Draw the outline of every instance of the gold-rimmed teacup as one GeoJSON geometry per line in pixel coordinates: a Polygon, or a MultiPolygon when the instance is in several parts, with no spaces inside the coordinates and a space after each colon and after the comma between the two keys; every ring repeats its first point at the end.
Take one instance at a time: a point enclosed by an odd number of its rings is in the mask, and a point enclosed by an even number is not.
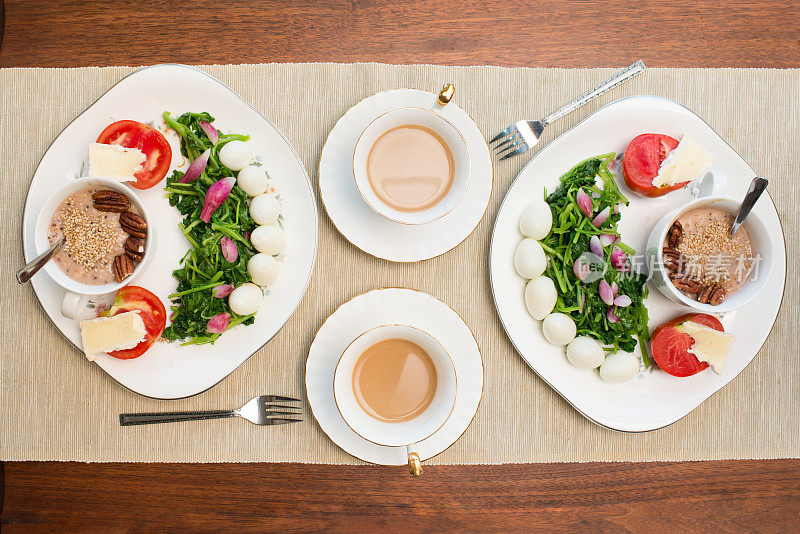
{"type": "Polygon", "coordinates": [[[438,431],[450,417],[455,406],[457,394],[457,378],[452,358],[439,341],[430,334],[416,327],[395,324],[378,326],[361,334],[352,341],[344,351],[337,364],[334,375],[334,397],[337,407],[345,422],[353,431],[365,439],[379,445],[406,448],[411,475],[419,476],[422,472],[418,444],[438,431]],[[353,384],[353,378],[357,361],[368,348],[381,341],[391,339],[403,339],[419,345],[430,357],[436,370],[437,380],[436,391],[428,407],[414,418],[403,422],[389,422],[380,420],[367,413],[358,402],[353,384]]]}
{"type": "Polygon", "coordinates": [[[460,131],[440,113],[443,105],[438,100],[433,108],[407,107],[392,110],[374,119],[364,130],[356,143],[353,159],[354,179],[361,196],[373,211],[388,219],[399,223],[413,225],[430,223],[449,213],[460,203],[468,188],[470,177],[470,156],[467,143],[460,131]],[[402,211],[387,204],[379,198],[370,183],[368,172],[368,163],[371,150],[380,137],[391,130],[408,126],[421,127],[433,131],[444,143],[452,154],[453,178],[449,189],[442,199],[429,208],[419,211],[402,211]]]}

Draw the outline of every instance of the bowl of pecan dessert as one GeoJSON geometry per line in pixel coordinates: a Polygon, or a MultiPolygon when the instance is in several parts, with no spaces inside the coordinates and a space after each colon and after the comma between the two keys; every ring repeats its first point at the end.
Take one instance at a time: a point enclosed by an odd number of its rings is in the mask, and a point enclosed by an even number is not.
{"type": "Polygon", "coordinates": [[[757,296],[765,287],[773,268],[773,239],[754,209],[736,234],[731,237],[730,230],[740,205],[737,201],[716,197],[698,198],[669,213],[655,225],[648,239],[646,254],[652,279],[661,292],[671,299],[703,312],[722,313],[741,307],[757,296]]]}
{"type": "Polygon", "coordinates": [[[78,178],[53,194],[39,214],[36,225],[36,249],[42,251],[62,240],[57,252],[44,268],[50,277],[69,292],[85,295],[99,295],[114,292],[129,283],[142,271],[153,241],[152,230],[148,224],[147,210],[137,195],[122,183],[107,178],[78,178]]]}

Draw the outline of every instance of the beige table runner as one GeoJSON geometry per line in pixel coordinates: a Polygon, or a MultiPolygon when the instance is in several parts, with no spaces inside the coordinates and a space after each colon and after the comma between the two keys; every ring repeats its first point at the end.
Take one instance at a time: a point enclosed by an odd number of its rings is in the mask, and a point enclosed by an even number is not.
{"type": "MultiPolygon", "coordinates": [[[[644,434],[622,434],[599,428],[582,417],[531,371],[513,349],[500,324],[491,299],[487,268],[490,232],[503,195],[528,158],[524,156],[496,166],[494,188],[486,214],[472,236],[442,257],[406,266],[377,260],[350,245],[333,227],[320,205],[320,247],[313,281],[297,312],[275,339],[216,387],[194,398],[170,402],[145,399],[122,388],[70,346],[47,319],[29,288],[16,285],[12,275],[23,259],[19,241],[22,206],[33,171],[52,139],[79,113],[133,68],[85,68],[77,69],[0,69],[0,200],[2,210],[2,303],[2,352],[0,356],[0,460],[150,461],[166,462],[284,461],[342,463],[359,463],[334,445],[311,418],[303,424],[266,428],[230,420],[129,428],[117,425],[118,413],[235,407],[259,392],[302,392],[305,356],[317,327],[339,304],[366,290],[386,286],[406,286],[427,292],[451,304],[475,333],[484,358],[485,390],[476,418],[461,439],[431,462],[440,464],[618,460],[625,461],[800,457],[800,367],[798,363],[798,232],[800,149],[800,70],[687,69],[649,69],[642,76],[550,126],[542,142],[547,143],[604,104],[631,94],[651,94],[669,97],[695,110],[770,182],[770,192],[777,205],[788,242],[788,271],[783,306],[771,335],[753,362],[731,383],[682,420],[667,428],[644,434]]],[[[317,190],[317,164],[322,144],[336,120],[355,102],[378,91],[402,86],[437,91],[445,81],[456,83],[456,102],[474,118],[486,137],[518,118],[541,116],[610,75],[611,69],[562,70],[521,68],[306,64],[203,66],[271,119],[297,149],[317,190]]]]}

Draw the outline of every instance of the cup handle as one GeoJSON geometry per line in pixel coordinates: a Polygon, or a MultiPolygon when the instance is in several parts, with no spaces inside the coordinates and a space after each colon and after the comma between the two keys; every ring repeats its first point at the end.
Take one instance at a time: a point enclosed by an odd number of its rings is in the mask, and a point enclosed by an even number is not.
{"type": "Polygon", "coordinates": [[[727,186],[727,177],[719,171],[715,173],[707,172],[702,179],[693,181],[686,186],[693,200],[710,196],[721,196],[727,186]]]}
{"type": "Polygon", "coordinates": [[[408,456],[408,465],[410,474],[414,477],[419,477],[422,473],[422,466],[420,457],[414,445],[407,445],[406,448],[408,456]]]}
{"type": "Polygon", "coordinates": [[[69,291],[67,291],[64,296],[61,307],[61,314],[68,319],[81,320],[93,319],[97,317],[99,306],[106,310],[113,303],[114,297],[114,293],[99,295],[85,295],[69,291]]]}
{"type": "Polygon", "coordinates": [[[437,104],[442,107],[445,107],[452,99],[455,93],[455,86],[451,83],[446,83],[443,87],[439,93],[437,99],[437,104]]]}

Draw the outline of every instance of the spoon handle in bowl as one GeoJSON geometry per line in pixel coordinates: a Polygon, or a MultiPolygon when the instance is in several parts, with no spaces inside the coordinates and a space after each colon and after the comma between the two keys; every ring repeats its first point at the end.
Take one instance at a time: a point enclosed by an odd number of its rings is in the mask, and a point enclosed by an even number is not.
{"type": "Polygon", "coordinates": [[[17,271],[16,276],[18,283],[23,284],[27,283],[52,257],[61,245],[63,242],[63,238],[46,251],[17,271]]]}
{"type": "Polygon", "coordinates": [[[751,183],[748,191],[745,196],[735,220],[730,229],[730,236],[733,237],[737,232],[754,205],[768,185],[768,180],[761,177],[755,177],[751,183]]]}

